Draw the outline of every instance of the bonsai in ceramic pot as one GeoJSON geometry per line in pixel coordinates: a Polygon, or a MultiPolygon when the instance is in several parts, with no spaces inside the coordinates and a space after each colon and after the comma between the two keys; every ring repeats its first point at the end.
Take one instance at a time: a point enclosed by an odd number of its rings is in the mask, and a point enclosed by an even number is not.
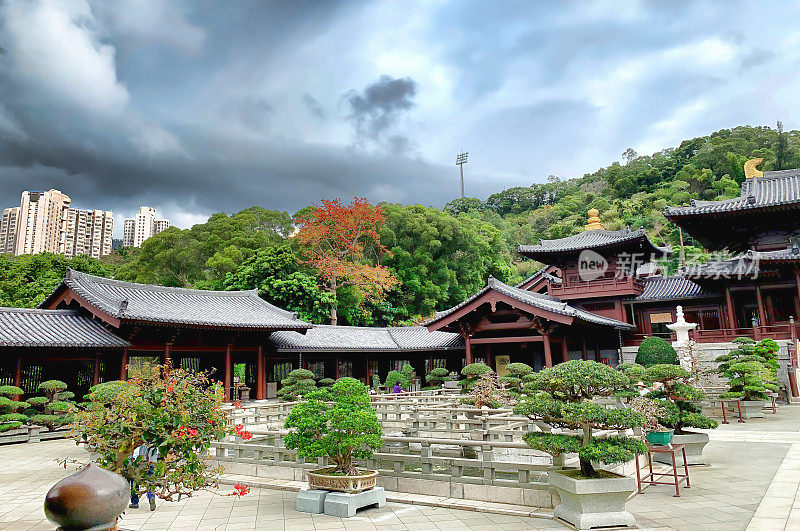
{"type": "Polygon", "coordinates": [[[317,390],[306,395],[303,401],[294,406],[284,425],[291,431],[283,438],[288,449],[297,449],[298,457],[305,459],[327,457],[333,465],[307,473],[310,488],[346,492],[359,492],[375,487],[377,472],[357,469],[353,459],[370,459],[374,450],[382,445],[382,430],[375,411],[371,406],[367,386],[354,378],[346,377],[338,380],[328,389],[317,390]]]}
{"type": "Polygon", "coordinates": [[[561,504],[554,509],[555,515],[582,529],[604,526],[635,525],[634,517],[624,509],[627,499],[636,489],[635,478],[621,476],[604,470],[596,470],[591,462],[607,464],[626,462],[647,451],[645,444],[640,440],[623,436],[594,436],[593,430],[625,430],[643,426],[645,422],[643,415],[630,409],[608,408],[591,400],[595,397],[609,396],[618,391],[628,388],[630,384],[628,377],[608,366],[593,361],[573,360],[540,371],[526,387],[528,396],[515,406],[514,412],[545,422],[554,427],[573,431],[568,433],[530,432],[523,438],[531,448],[551,454],[555,457],[571,453],[578,454],[580,469],[548,471],[549,482],[561,496],[561,504]]]}
{"type": "Polygon", "coordinates": [[[778,390],[777,371],[779,364],[777,360],[778,345],[774,340],[766,339],[756,342],[749,338],[736,338],[733,342],[738,344],[738,348],[716,358],[719,363],[718,371],[729,380],[729,391],[722,394],[722,398],[736,398],[741,399],[742,417],[747,418],[758,418],[764,416],[763,408],[770,393],[778,390]]]}
{"type": "Polygon", "coordinates": [[[672,441],[674,430],[663,426],[658,420],[666,413],[665,401],[657,400],[644,396],[637,396],[631,400],[630,408],[634,411],[642,414],[645,419],[644,429],[646,441],[652,445],[667,446],[672,441]]]}

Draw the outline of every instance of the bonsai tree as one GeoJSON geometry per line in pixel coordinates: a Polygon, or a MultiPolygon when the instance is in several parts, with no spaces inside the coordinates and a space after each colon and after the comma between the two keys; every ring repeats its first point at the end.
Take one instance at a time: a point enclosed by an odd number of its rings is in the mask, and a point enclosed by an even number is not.
{"type": "Polygon", "coordinates": [[[281,381],[282,387],[277,394],[280,399],[287,401],[295,401],[300,397],[312,392],[316,389],[316,385],[313,372],[309,370],[300,368],[291,371],[287,377],[281,381]]]}
{"type": "Polygon", "coordinates": [[[461,381],[462,388],[461,393],[466,394],[470,392],[472,388],[477,382],[481,374],[488,372],[493,372],[490,367],[482,363],[474,363],[466,365],[460,373],[467,378],[461,381]]]}
{"type": "Polygon", "coordinates": [[[609,464],[632,460],[636,454],[646,453],[646,447],[643,441],[622,436],[593,436],[594,430],[622,430],[644,426],[645,420],[642,414],[628,409],[611,409],[590,400],[595,397],[609,396],[616,391],[627,388],[630,384],[629,377],[608,366],[594,361],[572,360],[543,370],[535,374],[529,388],[539,391],[532,396],[526,397],[513,409],[515,413],[546,422],[552,426],[580,431],[578,435],[531,432],[523,437],[531,448],[548,453],[556,457],[566,453],[577,453],[580,461],[580,478],[602,477],[592,466],[592,461],[609,464]]]}
{"type": "Polygon", "coordinates": [[[387,389],[394,387],[395,383],[399,382],[401,387],[405,390],[409,390],[411,381],[413,377],[414,371],[413,367],[409,364],[405,364],[400,371],[393,370],[388,373],[384,384],[387,389]]]}
{"type": "Polygon", "coordinates": [[[221,468],[213,465],[208,458],[212,441],[220,440],[233,433],[227,427],[227,414],[221,409],[223,390],[221,384],[209,380],[207,374],[164,365],[156,365],[141,371],[127,382],[110,382],[94,386],[89,393],[90,403],[76,413],[73,430],[78,439],[86,442],[90,450],[98,455],[100,466],[122,475],[135,484],[137,493],[152,492],[160,498],[170,501],[217,484],[221,468]],[[155,454],[156,462],[152,463],[142,456],[133,457],[132,452],[142,444],[155,454]]]}
{"type": "Polygon", "coordinates": [[[319,380],[318,384],[320,388],[323,388],[332,386],[335,382],[335,380],[331,378],[323,378],[319,380]]]}
{"type": "Polygon", "coordinates": [[[518,397],[522,395],[524,385],[532,380],[534,371],[532,367],[523,363],[516,362],[514,363],[509,363],[506,367],[508,374],[499,378],[499,382],[503,384],[510,393],[518,397]]]}
{"type": "Polygon", "coordinates": [[[4,432],[18,428],[28,420],[28,416],[17,412],[29,406],[27,402],[14,400],[16,397],[24,393],[23,389],[12,385],[2,385],[0,388],[0,432],[4,432]]]}
{"type": "Polygon", "coordinates": [[[370,403],[367,386],[352,377],[340,378],[330,389],[317,390],[305,396],[303,401],[294,406],[286,420],[285,427],[291,431],[283,438],[287,448],[296,449],[300,458],[311,459],[327,456],[334,466],[332,473],[343,475],[357,475],[353,460],[358,458],[367,459],[372,458],[373,450],[382,445],[382,430],[376,414],[370,403]]]}
{"type": "Polygon", "coordinates": [[[436,389],[440,388],[445,381],[449,381],[450,379],[449,371],[445,368],[438,367],[434,368],[426,374],[426,381],[428,384],[430,389],[436,389]]]}
{"type": "Polygon", "coordinates": [[[690,372],[679,366],[667,364],[662,364],[649,367],[643,371],[643,380],[656,388],[645,396],[650,399],[664,400],[663,411],[659,416],[659,422],[663,425],[674,430],[676,434],[682,435],[687,433],[683,428],[691,428],[712,429],[718,426],[717,422],[703,415],[700,407],[692,402],[705,399],[705,393],[689,383],[691,376],[690,372]]]}
{"type": "Polygon", "coordinates": [[[639,345],[635,362],[645,367],[657,364],[679,364],[678,357],[676,351],[668,342],[661,338],[657,337],[648,337],[639,345]]]}
{"type": "MultiPolygon", "coordinates": [[[[72,422],[72,412],[74,408],[73,403],[62,399],[66,394],[67,384],[62,381],[56,380],[48,380],[39,384],[38,389],[45,396],[33,397],[26,402],[41,412],[35,414],[31,416],[29,421],[34,424],[42,425],[47,427],[48,431],[52,431],[59,427],[63,426],[72,422]]],[[[66,396],[74,396],[73,392],[66,396]]]]}
{"type": "Polygon", "coordinates": [[[509,401],[509,395],[501,386],[496,375],[493,371],[488,371],[481,374],[477,381],[473,386],[470,392],[470,398],[464,401],[474,404],[478,409],[486,406],[493,408],[497,408],[502,407],[503,403],[509,401]]]}
{"type": "Polygon", "coordinates": [[[732,341],[738,344],[738,348],[716,358],[719,363],[718,371],[729,380],[729,391],[720,395],[724,398],[738,398],[749,401],[760,400],[765,400],[769,392],[778,390],[777,373],[778,363],[777,358],[778,346],[776,342],[770,339],[764,339],[757,343],[749,338],[737,338],[732,341]]]}
{"type": "Polygon", "coordinates": [[[645,422],[643,426],[646,431],[662,431],[664,427],[660,422],[660,418],[665,415],[666,409],[663,402],[651,399],[644,396],[637,396],[631,400],[630,409],[641,414],[644,418],[645,422]]]}

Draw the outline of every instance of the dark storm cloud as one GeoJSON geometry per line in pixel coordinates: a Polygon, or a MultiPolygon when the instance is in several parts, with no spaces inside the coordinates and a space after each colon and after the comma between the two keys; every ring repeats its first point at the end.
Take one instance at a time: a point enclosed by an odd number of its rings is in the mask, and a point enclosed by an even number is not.
{"type": "Polygon", "coordinates": [[[351,90],[344,97],[349,104],[350,110],[348,117],[353,123],[357,134],[361,137],[373,139],[379,138],[396,120],[403,111],[407,111],[414,106],[414,98],[417,92],[417,85],[414,80],[408,77],[397,79],[387,75],[382,75],[379,80],[369,85],[361,91],[351,90]]]}
{"type": "Polygon", "coordinates": [[[766,11],[755,3],[702,1],[621,3],[609,1],[541,2],[395,2],[388,0],[329,1],[97,0],[3,0],[0,11],[0,208],[16,203],[23,189],[56,187],[71,195],[75,205],[130,213],[141,204],[153,204],[186,223],[214,211],[230,212],[253,205],[292,211],[324,197],[366,196],[370,199],[442,205],[458,194],[458,173],[451,160],[460,148],[470,152],[466,183],[470,195],[481,196],[556,174],[570,178],[609,163],[629,146],[642,153],[671,146],[683,139],[743,123],[772,123],[779,115],[790,130],[800,125],[800,111],[788,104],[800,88],[794,74],[800,66],[800,33],[795,26],[800,10],[796,4],[774,4],[766,11]],[[751,28],[754,19],[761,29],[756,36],[751,28]]]}

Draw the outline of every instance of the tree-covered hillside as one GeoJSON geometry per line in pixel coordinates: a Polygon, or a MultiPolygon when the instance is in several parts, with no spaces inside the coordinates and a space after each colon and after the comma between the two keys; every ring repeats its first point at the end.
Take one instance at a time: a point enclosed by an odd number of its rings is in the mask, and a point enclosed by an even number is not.
{"type": "Polygon", "coordinates": [[[34,257],[0,257],[0,305],[34,306],[53,288],[67,266],[130,281],[209,289],[258,289],[264,298],[316,322],[325,322],[335,299],[341,324],[382,325],[414,322],[458,303],[484,286],[488,275],[514,283],[540,265],[520,260],[514,251],[517,245],[568,236],[582,231],[590,208],[597,208],[607,229],[644,227],[656,245],[679,244],[677,229],[661,215],[665,206],[686,204],[692,199],[723,199],[738,196],[746,159],[764,157],[763,171],[800,167],[800,131],[782,133],[772,128],[741,126],[682,142],[679,146],[650,155],[639,155],[629,149],[622,155],[623,160],[578,178],[564,180],[550,176],[545,183],[508,189],[489,196],[485,201],[473,198],[455,199],[442,210],[431,207],[383,204],[386,221],[380,233],[380,243],[391,252],[377,259],[401,282],[380,302],[363,300],[350,286],[338,289],[335,298],[320,288],[318,274],[303,260],[303,250],[293,234],[295,220],[287,213],[253,207],[231,215],[215,214],[206,222],[185,230],[172,228],[147,240],[140,249],[126,249],[100,262],[84,257],[69,260],[48,254],[34,257]]]}

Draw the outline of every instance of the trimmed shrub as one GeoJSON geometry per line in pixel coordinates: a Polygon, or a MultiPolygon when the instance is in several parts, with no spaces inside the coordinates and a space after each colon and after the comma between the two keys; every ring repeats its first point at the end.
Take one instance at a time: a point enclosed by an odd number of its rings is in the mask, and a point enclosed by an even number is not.
{"type": "Polygon", "coordinates": [[[460,373],[467,378],[461,381],[462,388],[461,393],[466,394],[470,392],[479,379],[481,375],[487,372],[493,372],[491,368],[487,365],[482,363],[474,363],[466,365],[460,373]]]}
{"type": "Polygon", "coordinates": [[[391,391],[396,383],[400,382],[401,387],[403,387],[403,379],[400,373],[395,370],[391,370],[387,375],[384,385],[387,389],[387,391],[391,391]]]}
{"type": "Polygon", "coordinates": [[[48,431],[52,431],[59,427],[63,426],[72,422],[74,406],[71,402],[61,400],[61,397],[66,394],[67,384],[58,380],[50,380],[40,383],[37,389],[44,393],[45,397],[35,397],[28,400],[28,404],[36,408],[38,412],[30,417],[30,423],[46,426],[48,431]]]}
{"type": "Polygon", "coordinates": [[[87,400],[95,403],[108,404],[114,401],[118,396],[122,392],[129,386],[128,382],[118,380],[101,383],[91,387],[88,395],[86,395],[87,400]]]}
{"type": "Polygon", "coordinates": [[[25,415],[17,412],[21,409],[29,407],[27,402],[13,400],[8,397],[17,396],[23,394],[23,390],[21,388],[11,385],[0,386],[0,432],[9,431],[20,427],[29,418],[25,415]]]}
{"type": "Polygon", "coordinates": [[[660,364],[667,364],[678,365],[679,363],[676,351],[668,342],[661,338],[657,337],[648,337],[640,344],[635,361],[636,363],[645,367],[660,364]]]}
{"type": "Polygon", "coordinates": [[[318,385],[320,388],[324,388],[332,386],[335,382],[335,380],[331,378],[323,378],[319,380],[318,385]]]}
{"type": "Polygon", "coordinates": [[[729,380],[729,391],[720,396],[724,398],[740,398],[744,400],[765,400],[770,392],[778,390],[777,370],[779,366],[777,359],[778,345],[774,340],[766,339],[756,342],[749,338],[737,338],[732,341],[740,347],[715,359],[720,363],[718,371],[729,380]]]}
{"type": "Polygon", "coordinates": [[[523,386],[533,380],[533,375],[534,371],[532,367],[523,363],[516,362],[510,363],[505,367],[509,374],[499,378],[499,382],[505,386],[509,393],[519,398],[523,393],[523,386]]]}
{"type": "Polygon", "coordinates": [[[449,371],[445,368],[437,367],[439,368],[434,368],[426,374],[426,382],[433,388],[439,388],[446,381],[450,381],[449,371]]]}
{"type": "Polygon", "coordinates": [[[295,369],[290,372],[287,378],[281,381],[282,387],[277,394],[280,399],[287,401],[294,401],[303,396],[317,389],[313,372],[306,369],[295,369]]]}

